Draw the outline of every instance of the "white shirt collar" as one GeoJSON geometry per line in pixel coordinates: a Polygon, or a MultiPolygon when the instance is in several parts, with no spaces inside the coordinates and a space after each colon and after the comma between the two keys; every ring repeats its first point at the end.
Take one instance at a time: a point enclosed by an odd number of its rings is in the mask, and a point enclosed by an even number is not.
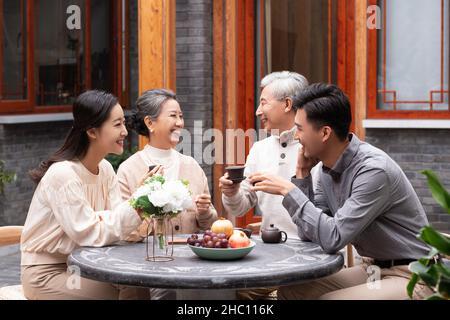
{"type": "Polygon", "coordinates": [[[279,143],[290,143],[294,140],[296,132],[296,128],[295,126],[289,130],[284,131],[278,136],[279,135],[274,135],[272,136],[276,138],[275,139],[279,140],[279,143]]]}

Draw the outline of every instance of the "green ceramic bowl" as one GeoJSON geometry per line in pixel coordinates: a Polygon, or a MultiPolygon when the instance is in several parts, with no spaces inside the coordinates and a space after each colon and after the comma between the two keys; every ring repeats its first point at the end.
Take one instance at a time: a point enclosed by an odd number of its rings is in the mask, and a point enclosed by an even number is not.
{"type": "Polygon", "coordinates": [[[211,260],[233,260],[240,259],[244,257],[252,251],[255,246],[255,242],[251,241],[250,246],[243,248],[218,248],[220,249],[213,248],[209,248],[197,247],[189,245],[189,246],[194,253],[201,258],[211,260]]]}

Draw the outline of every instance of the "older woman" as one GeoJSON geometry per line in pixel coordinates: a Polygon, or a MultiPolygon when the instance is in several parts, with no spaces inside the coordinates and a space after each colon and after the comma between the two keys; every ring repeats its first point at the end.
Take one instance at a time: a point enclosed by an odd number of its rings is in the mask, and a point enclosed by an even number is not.
{"type": "MultiPolygon", "coordinates": [[[[141,135],[148,137],[149,141],[143,150],[134,154],[119,167],[118,174],[121,192],[123,199],[128,199],[139,185],[142,175],[149,171],[149,167],[154,165],[163,167],[161,171],[168,180],[184,179],[189,181],[189,187],[196,205],[192,210],[187,210],[171,220],[174,233],[191,233],[208,229],[217,218],[217,213],[212,205],[206,175],[197,162],[191,157],[182,154],[174,150],[179,141],[184,124],[183,114],[175,94],[168,90],[161,89],[144,92],[137,102],[137,110],[130,119],[129,126],[141,135]]],[[[147,223],[143,223],[139,229],[129,240],[137,240],[145,235],[147,223]]]]}

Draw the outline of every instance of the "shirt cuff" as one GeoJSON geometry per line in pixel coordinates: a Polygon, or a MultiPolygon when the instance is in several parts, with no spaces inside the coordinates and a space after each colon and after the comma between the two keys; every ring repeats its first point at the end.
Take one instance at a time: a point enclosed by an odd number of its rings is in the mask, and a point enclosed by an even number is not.
{"type": "Polygon", "coordinates": [[[296,212],[299,208],[303,208],[305,204],[309,201],[309,198],[298,188],[294,188],[285,196],[282,202],[282,204],[286,209],[290,215],[292,217],[296,212]]]}
{"type": "Polygon", "coordinates": [[[311,175],[310,175],[303,179],[299,179],[294,176],[291,178],[291,182],[294,184],[303,191],[304,190],[309,189],[312,185],[312,179],[311,175]]]}
{"type": "Polygon", "coordinates": [[[240,202],[243,196],[242,194],[242,190],[240,188],[239,191],[233,196],[229,197],[222,193],[222,201],[227,204],[231,204],[232,205],[240,202]]]}
{"type": "Polygon", "coordinates": [[[141,225],[142,221],[141,217],[139,215],[136,210],[129,205],[128,201],[126,201],[122,203],[122,204],[125,215],[123,220],[124,224],[128,231],[126,232],[131,232],[136,229],[141,225]]]}

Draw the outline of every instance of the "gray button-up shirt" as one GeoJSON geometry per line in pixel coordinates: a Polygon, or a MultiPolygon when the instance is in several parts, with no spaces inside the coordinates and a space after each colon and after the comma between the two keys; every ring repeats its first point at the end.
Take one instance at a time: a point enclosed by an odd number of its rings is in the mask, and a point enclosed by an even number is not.
{"type": "Polygon", "coordinates": [[[312,189],[311,176],[304,179],[291,179],[297,187],[284,197],[283,204],[298,227],[300,237],[304,240],[309,240],[319,244],[327,253],[333,253],[352,243],[360,255],[382,260],[399,259],[418,259],[430,251],[426,245],[416,238],[420,228],[428,224],[425,212],[412,186],[398,164],[383,151],[367,143],[361,141],[352,133],[349,144],[332,169],[323,167],[316,190],[312,189]]]}

